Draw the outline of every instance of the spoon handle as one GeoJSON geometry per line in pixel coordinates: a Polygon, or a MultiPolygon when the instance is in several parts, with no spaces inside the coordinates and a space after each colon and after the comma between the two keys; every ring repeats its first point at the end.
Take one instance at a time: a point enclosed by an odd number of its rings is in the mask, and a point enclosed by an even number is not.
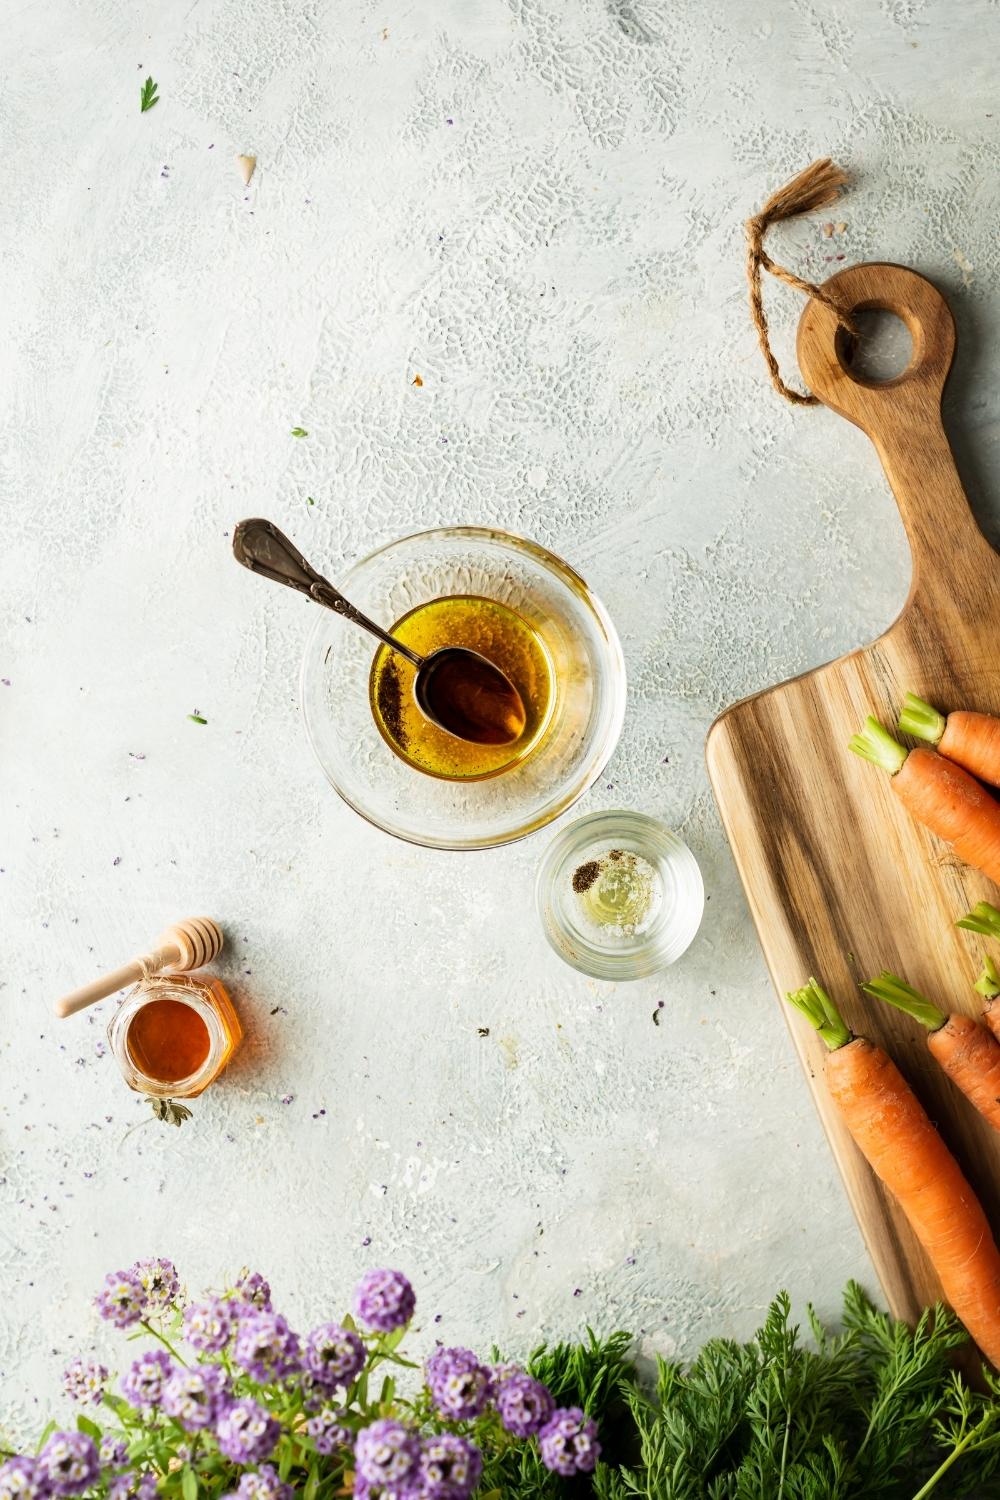
{"type": "Polygon", "coordinates": [[[297,590],[366,630],[419,668],[424,659],[390,635],[353,605],[327,580],[314,569],[289,539],[270,521],[258,517],[238,522],[233,535],[233,550],[236,560],[253,572],[297,590]]]}

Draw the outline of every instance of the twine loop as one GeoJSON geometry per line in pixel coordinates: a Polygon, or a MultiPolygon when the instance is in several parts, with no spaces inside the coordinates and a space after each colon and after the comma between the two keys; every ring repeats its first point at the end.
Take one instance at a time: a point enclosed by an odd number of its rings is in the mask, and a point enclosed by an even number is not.
{"type": "Polygon", "coordinates": [[[746,222],[748,276],[751,314],[758,336],[759,344],[775,389],[788,401],[797,405],[818,405],[818,398],[807,392],[801,392],[787,385],[781,375],[777,360],[771,349],[761,287],[761,271],[765,270],[789,286],[825,305],[835,314],[841,327],[856,336],[857,329],[848,312],[829,292],[773,261],[763,247],[764,236],[773,224],[817,209],[833,202],[848,181],[848,175],[828,158],[818,159],[769,197],[761,210],[746,222]]]}

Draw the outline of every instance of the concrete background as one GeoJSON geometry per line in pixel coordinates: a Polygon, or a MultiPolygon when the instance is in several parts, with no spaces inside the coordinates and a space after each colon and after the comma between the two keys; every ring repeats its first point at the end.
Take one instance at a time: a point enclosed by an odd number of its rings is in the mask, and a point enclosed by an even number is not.
{"type": "MultiPolygon", "coordinates": [[[[812,156],[830,153],[856,176],[827,239],[819,217],[774,235],[773,251],[816,277],[858,258],[902,260],[930,273],[951,295],[962,342],[948,418],[975,507],[995,536],[998,486],[996,4],[987,0],[756,4],[599,0],[203,0],[7,2],[0,23],[2,489],[0,942],[0,1415],[17,1434],[55,1405],[62,1364],[99,1334],[87,1302],[103,1271],[156,1251],[173,1256],[195,1291],[250,1263],[271,1275],[279,1303],[300,1326],[336,1310],[368,1264],[399,1264],[415,1279],[424,1335],[524,1351],[537,1337],[626,1324],[663,1350],[690,1350],[709,1333],[749,1334],[778,1286],[832,1315],[847,1277],[872,1278],[764,972],[702,766],[703,735],[728,701],[853,647],[885,627],[906,595],[909,561],[895,509],[865,438],[830,413],[789,409],[767,387],[745,308],[741,219],[812,156]],[[376,543],[434,522],[498,523],[532,535],[578,564],[618,622],[631,674],[627,728],[607,775],[579,810],[625,805],[653,812],[682,833],[701,860],[710,900],[701,937],[684,960],[658,980],[614,987],[578,977],[547,950],[532,909],[532,879],[549,833],[492,855],[426,853],[383,837],[341,807],[314,764],[298,718],[296,672],[309,621],[304,605],[250,580],[228,557],[232,522],[270,514],[334,575],[376,543]],[[223,968],[250,1032],[241,1056],[180,1133],[152,1124],[124,1139],[145,1111],[100,1045],[111,1006],[57,1025],[52,998],[131,954],[173,917],[205,910],[232,936],[223,968]],[[162,101],[140,116],[139,84],[152,73],[162,101]],[[257,175],[244,190],[234,153],[256,153],[257,175]]],[[[789,358],[798,302],[772,294],[778,348],[789,358]]]]}

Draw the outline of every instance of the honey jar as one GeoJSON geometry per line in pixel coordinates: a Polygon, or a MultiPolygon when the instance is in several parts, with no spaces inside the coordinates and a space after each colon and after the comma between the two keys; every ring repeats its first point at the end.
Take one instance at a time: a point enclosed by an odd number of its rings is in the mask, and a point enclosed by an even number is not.
{"type": "Polygon", "coordinates": [[[242,1038],[242,1029],[230,997],[220,981],[207,975],[163,974],[145,978],[127,993],[107,1028],[109,1044],[125,1080],[132,1089],[154,1099],[184,1099],[198,1096],[222,1072],[242,1038]]]}

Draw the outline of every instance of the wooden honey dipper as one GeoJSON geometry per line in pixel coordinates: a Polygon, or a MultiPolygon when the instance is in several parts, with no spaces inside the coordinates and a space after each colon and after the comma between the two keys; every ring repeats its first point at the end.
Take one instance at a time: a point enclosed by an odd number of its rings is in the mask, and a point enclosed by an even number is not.
{"type": "Polygon", "coordinates": [[[199,968],[213,960],[220,952],[224,942],[222,930],[214,920],[203,916],[178,922],[166,930],[158,939],[155,949],[61,998],[55,1005],[55,1013],[60,1017],[65,1018],[131,984],[151,974],[164,971],[179,973],[199,968]]]}

